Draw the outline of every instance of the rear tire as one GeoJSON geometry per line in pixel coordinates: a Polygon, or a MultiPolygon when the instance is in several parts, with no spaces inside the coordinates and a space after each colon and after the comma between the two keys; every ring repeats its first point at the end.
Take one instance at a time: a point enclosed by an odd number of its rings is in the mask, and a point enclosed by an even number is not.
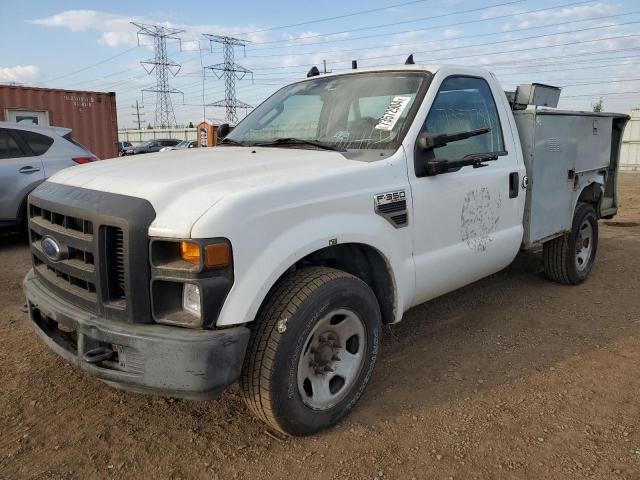
{"type": "Polygon", "coordinates": [[[543,244],[543,255],[544,269],[548,278],[555,282],[568,285],[576,285],[583,282],[588,276],[592,268],[596,256],[598,241],[598,225],[596,212],[593,206],[587,203],[579,203],[575,209],[571,232],[562,236],[549,241],[543,244]]]}
{"type": "Polygon", "coordinates": [[[369,286],[359,279],[343,271],[322,267],[312,267],[299,270],[283,278],[272,291],[255,320],[240,381],[242,395],[251,412],[273,429],[289,435],[310,435],[335,424],[349,412],[362,394],[372,373],[378,353],[381,324],[381,314],[376,298],[369,286]]]}

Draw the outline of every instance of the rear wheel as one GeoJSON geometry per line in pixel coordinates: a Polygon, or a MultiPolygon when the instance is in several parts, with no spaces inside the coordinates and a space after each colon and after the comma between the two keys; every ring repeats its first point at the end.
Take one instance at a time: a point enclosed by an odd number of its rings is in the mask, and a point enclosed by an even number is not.
{"type": "Polygon", "coordinates": [[[378,352],[381,323],[380,309],[371,288],[359,279],[342,271],[321,267],[313,267],[300,270],[284,278],[275,288],[256,319],[241,378],[241,390],[245,401],[253,413],[274,429],[290,435],[309,435],[335,424],[350,411],[363,392],[371,375],[378,352]]]}
{"type": "Polygon", "coordinates": [[[584,281],[591,271],[597,250],[598,240],[598,226],[596,212],[591,204],[579,203],[575,210],[571,232],[543,244],[543,256],[545,272],[550,279],[561,284],[575,285],[584,281]]]}

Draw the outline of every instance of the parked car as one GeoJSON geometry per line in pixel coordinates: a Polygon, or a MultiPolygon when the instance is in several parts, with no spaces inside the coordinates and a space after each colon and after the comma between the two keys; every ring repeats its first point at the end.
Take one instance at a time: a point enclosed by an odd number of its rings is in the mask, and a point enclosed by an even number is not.
{"type": "Polygon", "coordinates": [[[118,141],[118,146],[119,156],[123,156],[126,149],[134,146],[128,141],[120,141],[119,143],[118,141]]]}
{"type": "Polygon", "coordinates": [[[174,146],[163,147],[163,148],[159,150],[162,152],[176,150],[195,148],[197,148],[197,141],[195,140],[185,140],[174,146]]]}
{"type": "Polygon", "coordinates": [[[0,122],[0,227],[19,227],[26,219],[27,196],[30,192],[51,175],[67,167],[92,162],[98,159],[90,151],[72,138],[70,128],[38,126],[30,122],[0,122]]]}
{"type": "MultiPolygon", "coordinates": [[[[561,89],[539,84],[521,85],[507,97],[495,75],[483,69],[465,66],[411,64],[326,75],[310,72],[309,77],[279,90],[256,108],[215,148],[202,148],[176,161],[177,154],[63,171],[30,194],[33,268],[24,280],[31,324],[49,347],[87,373],[123,389],[191,399],[213,398],[236,380],[248,408],[271,429],[294,435],[308,435],[335,424],[353,408],[365,389],[379,355],[383,325],[398,323],[409,308],[486,277],[510,265],[520,250],[542,249],[541,260],[548,279],[571,286],[587,280],[598,249],[598,219],[616,216],[618,159],[622,134],[629,117],[623,114],[561,111],[546,107],[556,107],[561,89]],[[91,224],[93,233],[78,239],[77,233],[48,219],[71,216],[74,225],[91,224]],[[68,246],[90,260],[90,267],[59,256],[68,246]]],[[[526,299],[504,299],[526,308],[526,299]]]]}
{"type": "Polygon", "coordinates": [[[155,152],[161,151],[160,150],[165,147],[175,146],[181,141],[174,139],[157,139],[144,142],[136,146],[129,147],[124,150],[123,156],[128,155],[132,155],[155,152]]]}

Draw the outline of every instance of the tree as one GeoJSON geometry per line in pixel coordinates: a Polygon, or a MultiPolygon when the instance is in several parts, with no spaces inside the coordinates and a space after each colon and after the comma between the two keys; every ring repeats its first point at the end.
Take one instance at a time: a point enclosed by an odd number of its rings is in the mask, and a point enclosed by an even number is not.
{"type": "Polygon", "coordinates": [[[604,98],[600,97],[599,101],[591,105],[592,107],[593,112],[602,112],[604,108],[603,103],[603,99],[604,98]]]}
{"type": "Polygon", "coordinates": [[[149,123],[147,127],[147,129],[153,129],[152,125],[149,123]]]}
{"type": "Polygon", "coordinates": [[[188,127],[189,128],[195,128],[192,122],[189,122],[188,127]]]}

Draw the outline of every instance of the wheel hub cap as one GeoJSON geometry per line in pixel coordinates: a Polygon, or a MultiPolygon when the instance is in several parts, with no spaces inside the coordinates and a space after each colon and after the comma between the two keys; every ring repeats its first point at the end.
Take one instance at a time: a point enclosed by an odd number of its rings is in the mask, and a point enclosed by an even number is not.
{"type": "Polygon", "coordinates": [[[578,231],[576,239],[576,249],[575,256],[576,268],[580,271],[584,270],[589,265],[590,259],[592,253],[593,231],[591,224],[588,220],[585,220],[578,231]]]}
{"type": "Polygon", "coordinates": [[[360,373],[364,360],[364,356],[366,349],[366,343],[364,323],[353,311],[345,309],[337,309],[322,317],[313,328],[304,343],[304,349],[299,359],[297,376],[299,393],[304,403],[314,410],[325,410],[334,406],[350,392],[360,373]]]}

